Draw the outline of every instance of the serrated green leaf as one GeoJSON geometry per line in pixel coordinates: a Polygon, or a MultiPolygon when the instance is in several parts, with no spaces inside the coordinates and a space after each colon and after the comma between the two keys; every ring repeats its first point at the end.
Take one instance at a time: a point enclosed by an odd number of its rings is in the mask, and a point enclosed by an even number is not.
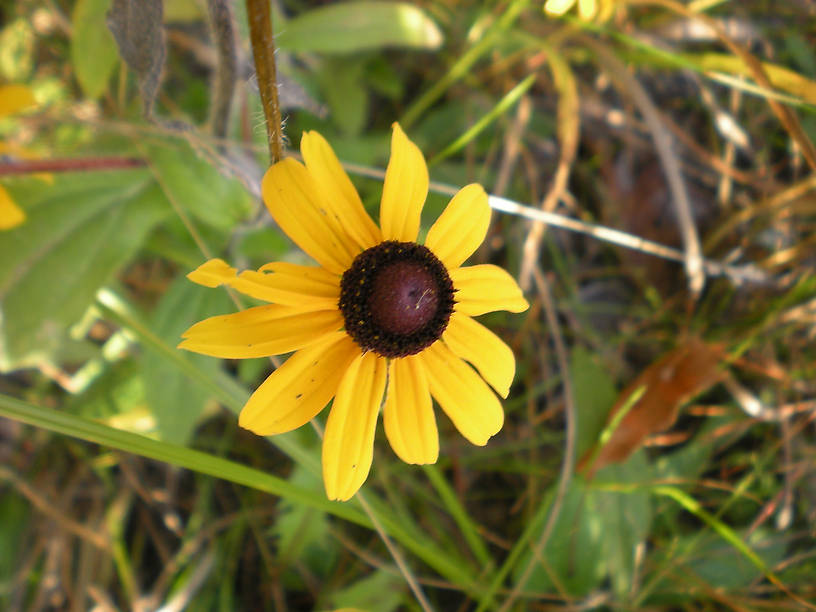
{"type": "Polygon", "coordinates": [[[12,189],[16,200],[26,207],[29,216],[24,224],[4,234],[0,247],[0,371],[33,365],[55,348],[68,325],[76,321],[93,301],[97,289],[106,283],[140,246],[147,232],[170,210],[157,186],[144,171],[103,173],[95,176],[64,175],[46,189],[21,187],[19,192],[12,189]]]}
{"type": "Polygon", "coordinates": [[[293,51],[336,53],[347,53],[386,47],[408,47],[432,50],[438,48],[443,43],[443,35],[435,23],[420,8],[409,3],[397,2],[356,1],[327,5],[304,13],[290,20],[276,38],[279,47],[293,51]]]}
{"type": "MultiPolygon", "coordinates": [[[[160,440],[185,445],[202,415],[207,402],[211,396],[207,389],[193,385],[184,373],[169,367],[152,353],[146,352],[141,357],[140,367],[145,387],[145,396],[149,409],[154,416],[160,440]]],[[[170,345],[176,345],[180,340],[180,334],[194,323],[210,316],[231,312],[234,308],[224,292],[201,287],[181,277],[164,293],[151,318],[151,330],[170,345]]],[[[217,360],[199,355],[190,355],[189,360],[205,371],[215,372],[221,363],[217,360]]]]}
{"type": "Polygon", "coordinates": [[[184,208],[201,221],[221,230],[230,230],[238,223],[247,219],[253,207],[252,198],[237,179],[225,176],[198,154],[186,143],[176,141],[150,144],[145,148],[161,185],[169,199],[177,205],[184,208]]]}
{"type": "Polygon", "coordinates": [[[106,16],[111,0],[77,0],[72,13],[72,35],[70,53],[76,77],[87,98],[96,99],[104,92],[112,72],[118,61],[116,44],[106,25],[106,16]]]}

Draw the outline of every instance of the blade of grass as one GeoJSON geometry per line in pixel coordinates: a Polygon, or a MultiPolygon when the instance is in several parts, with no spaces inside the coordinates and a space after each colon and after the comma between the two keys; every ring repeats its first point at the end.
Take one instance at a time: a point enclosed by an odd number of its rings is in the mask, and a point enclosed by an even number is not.
{"type": "Polygon", "coordinates": [[[488,551],[484,541],[479,534],[477,526],[471,518],[456,496],[448,481],[444,478],[438,466],[433,464],[423,466],[426,474],[448,512],[456,523],[474,555],[484,570],[493,566],[493,561],[488,551]]]}
{"type": "Polygon", "coordinates": [[[475,612],[483,612],[492,608],[493,599],[508,575],[520,559],[523,553],[528,550],[530,542],[534,534],[540,533],[542,526],[552,504],[541,504],[533,518],[528,522],[526,527],[514,544],[503,564],[497,571],[492,574],[492,579],[486,589],[481,595],[478,606],[475,612]]]}
{"type": "Polygon", "coordinates": [[[733,529],[713,515],[706,511],[697,500],[676,487],[662,485],[650,488],[652,492],[672,499],[689,512],[693,514],[711,528],[764,574],[767,579],[783,591],[793,599],[811,609],[816,609],[814,605],[801,598],[794,593],[770,570],[762,559],[745,543],[733,529]]]}
{"type": "Polygon", "coordinates": [[[151,439],[141,435],[116,429],[89,419],[48,408],[40,407],[0,393],[0,415],[8,418],[51,431],[160,461],[233,482],[275,495],[292,499],[360,525],[371,527],[367,518],[357,509],[352,506],[329,501],[323,494],[305,489],[268,473],[225,459],[192,449],[151,439]]]}
{"type": "Polygon", "coordinates": [[[468,70],[501,39],[501,35],[509,29],[529,3],[529,0],[516,0],[510,4],[502,15],[495,21],[472,47],[463,53],[445,75],[415,101],[399,121],[405,130],[417,120],[420,115],[425,111],[454,83],[467,74],[468,70]]]}
{"type": "MultiPolygon", "coordinates": [[[[235,462],[192,449],[151,439],[137,434],[116,429],[89,419],[37,406],[0,393],[0,416],[62,434],[184,468],[298,502],[373,530],[372,521],[353,504],[329,501],[323,493],[309,490],[267,473],[235,462]]],[[[369,499],[384,530],[396,540],[451,582],[472,593],[479,587],[466,568],[465,562],[446,553],[411,529],[407,529],[393,520],[379,500],[369,499]]]]}
{"type": "Polygon", "coordinates": [[[530,88],[536,80],[536,74],[530,74],[515,86],[488,112],[484,115],[472,126],[454,141],[428,161],[428,165],[432,166],[459,151],[463,148],[500,116],[507,112],[530,88]]]}

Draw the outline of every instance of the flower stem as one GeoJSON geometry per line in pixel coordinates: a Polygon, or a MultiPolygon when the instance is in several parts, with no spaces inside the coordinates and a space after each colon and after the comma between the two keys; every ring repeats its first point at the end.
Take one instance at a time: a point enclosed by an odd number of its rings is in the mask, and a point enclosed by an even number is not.
{"type": "Polygon", "coordinates": [[[266,124],[271,164],[277,163],[282,158],[283,147],[275,61],[275,48],[269,0],[246,0],[246,4],[253,55],[257,78],[266,124]]]}

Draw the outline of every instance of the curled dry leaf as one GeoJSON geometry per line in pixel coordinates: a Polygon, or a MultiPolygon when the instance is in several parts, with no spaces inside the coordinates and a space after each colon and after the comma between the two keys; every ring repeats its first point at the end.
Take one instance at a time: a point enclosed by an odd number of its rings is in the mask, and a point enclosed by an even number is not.
{"type": "Polygon", "coordinates": [[[114,0],[106,18],[108,26],[119,48],[120,55],[132,70],[137,74],[143,102],[143,113],[146,118],[152,118],[154,104],[158,93],[165,61],[166,51],[163,24],[163,0],[114,0]]]}
{"type": "Polygon", "coordinates": [[[620,420],[605,444],[599,448],[595,446],[582,457],[578,465],[578,471],[586,471],[590,477],[597,470],[610,464],[624,461],[639,447],[649,435],[666,430],[675,422],[680,408],[685,402],[708,389],[725,378],[727,372],[722,366],[725,349],[723,344],[707,343],[698,338],[691,338],[646,368],[620,395],[610,411],[607,424],[613,423],[618,413],[630,403],[633,396],[642,387],[643,393],[620,420]]]}

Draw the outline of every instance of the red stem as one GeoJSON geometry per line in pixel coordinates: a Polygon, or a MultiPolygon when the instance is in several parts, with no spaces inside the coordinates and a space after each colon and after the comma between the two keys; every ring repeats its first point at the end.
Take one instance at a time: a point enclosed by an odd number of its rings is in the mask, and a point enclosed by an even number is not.
{"type": "Polygon", "coordinates": [[[138,158],[120,157],[90,157],[86,158],[48,159],[5,161],[0,161],[0,176],[7,175],[20,175],[33,173],[50,172],[102,171],[107,170],[142,167],[146,165],[146,161],[138,158]]]}

